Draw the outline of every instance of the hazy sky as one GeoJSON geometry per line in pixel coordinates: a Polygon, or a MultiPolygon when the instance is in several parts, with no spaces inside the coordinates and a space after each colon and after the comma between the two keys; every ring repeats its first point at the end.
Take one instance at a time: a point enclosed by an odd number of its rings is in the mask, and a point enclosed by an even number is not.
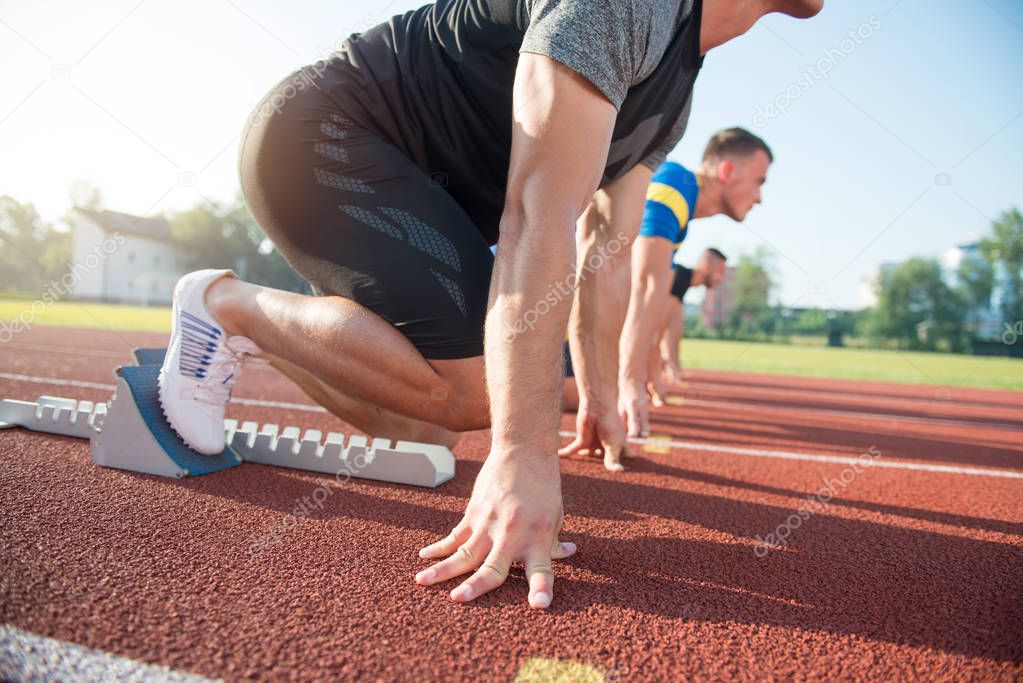
{"type": "MultiPolygon", "coordinates": [[[[790,305],[857,306],[860,281],[881,262],[917,254],[938,256],[956,244],[976,238],[999,212],[1023,201],[1023,4],[1015,0],[828,0],[821,16],[802,22],[778,15],[768,17],[744,36],[709,54],[698,82],[689,130],[671,158],[695,165],[707,139],[716,129],[740,124],[764,136],[777,155],[760,205],[741,226],[723,218],[694,222],[682,252],[684,262],[710,244],[736,255],[765,245],[775,253],[780,299],[790,305]]],[[[344,36],[423,3],[400,0],[321,2],[310,0],[152,0],[96,3],[0,0],[0,192],[33,204],[51,221],[67,209],[72,182],[86,179],[101,188],[107,208],[142,215],[191,206],[199,199],[228,200],[236,194],[237,137],[251,108],[279,78],[331,51],[344,36]]]]}

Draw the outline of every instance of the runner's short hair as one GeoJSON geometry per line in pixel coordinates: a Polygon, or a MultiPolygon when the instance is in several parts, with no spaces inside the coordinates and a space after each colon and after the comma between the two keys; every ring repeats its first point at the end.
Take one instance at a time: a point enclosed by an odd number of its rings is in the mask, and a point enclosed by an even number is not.
{"type": "Polygon", "coordinates": [[[720,161],[726,158],[747,157],[759,150],[765,151],[770,161],[774,161],[773,154],[765,141],[761,138],[740,127],[734,127],[719,131],[712,136],[705,149],[703,159],[704,163],[715,161],[720,161]]]}
{"type": "Polygon", "coordinates": [[[706,248],[706,252],[711,254],[723,261],[727,261],[727,258],[723,252],[716,248],[706,248]]]}

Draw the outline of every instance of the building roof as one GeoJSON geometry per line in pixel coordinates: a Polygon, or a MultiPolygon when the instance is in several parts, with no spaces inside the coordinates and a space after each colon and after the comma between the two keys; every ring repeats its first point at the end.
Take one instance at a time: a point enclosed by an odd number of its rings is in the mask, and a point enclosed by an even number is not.
{"type": "Polygon", "coordinates": [[[75,206],[74,210],[87,218],[106,232],[118,232],[168,242],[173,241],[169,222],[163,218],[146,218],[118,212],[106,210],[99,211],[75,206]]]}

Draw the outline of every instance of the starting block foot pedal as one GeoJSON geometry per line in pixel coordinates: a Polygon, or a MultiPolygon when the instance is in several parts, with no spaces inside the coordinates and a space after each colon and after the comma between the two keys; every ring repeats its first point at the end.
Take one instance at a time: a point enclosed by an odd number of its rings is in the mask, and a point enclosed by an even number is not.
{"type": "Polygon", "coordinates": [[[151,365],[162,366],[167,352],[167,348],[137,348],[133,350],[133,355],[136,365],[151,365]]]}
{"type": "Polygon", "coordinates": [[[103,426],[92,438],[91,456],[96,463],[105,466],[164,476],[179,477],[206,474],[233,467],[241,463],[241,458],[228,447],[219,455],[208,456],[198,453],[187,446],[166,420],[159,403],[157,379],[160,365],[123,366],[116,371],[116,386],[103,426]]]}

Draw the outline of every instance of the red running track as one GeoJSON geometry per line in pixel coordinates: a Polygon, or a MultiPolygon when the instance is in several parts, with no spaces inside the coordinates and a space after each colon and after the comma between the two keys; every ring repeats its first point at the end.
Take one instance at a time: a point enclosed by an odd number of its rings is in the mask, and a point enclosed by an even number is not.
{"type": "MultiPolygon", "coordinates": [[[[89,460],[86,442],[16,429],[0,431],[0,619],[16,629],[211,678],[390,680],[514,680],[532,658],[581,663],[617,682],[736,678],[1019,680],[1023,666],[1023,393],[694,371],[654,422],[655,438],[616,476],[589,460],[563,461],[567,539],[580,544],[577,556],[556,565],[556,600],[549,612],[527,610],[521,571],[498,591],[467,606],[449,602],[446,587],[415,586],[419,549],[457,522],[488,445],[486,432],[468,434],[457,449],[458,475],[435,491],[358,480],[339,485],[332,477],[254,465],[179,481],[98,468],[89,460]],[[878,453],[855,471],[843,460],[878,453]],[[809,500],[831,481],[827,505],[809,500]],[[323,505],[302,506],[317,495],[323,505]]],[[[33,399],[42,394],[105,401],[113,367],[127,362],[132,346],[162,344],[158,335],[36,328],[0,348],[0,397],[33,399]]],[[[257,401],[231,405],[230,417],[344,432],[344,424],[320,411],[259,405],[259,400],[308,404],[302,393],[268,369],[252,368],[241,380],[235,397],[257,401]]]]}

